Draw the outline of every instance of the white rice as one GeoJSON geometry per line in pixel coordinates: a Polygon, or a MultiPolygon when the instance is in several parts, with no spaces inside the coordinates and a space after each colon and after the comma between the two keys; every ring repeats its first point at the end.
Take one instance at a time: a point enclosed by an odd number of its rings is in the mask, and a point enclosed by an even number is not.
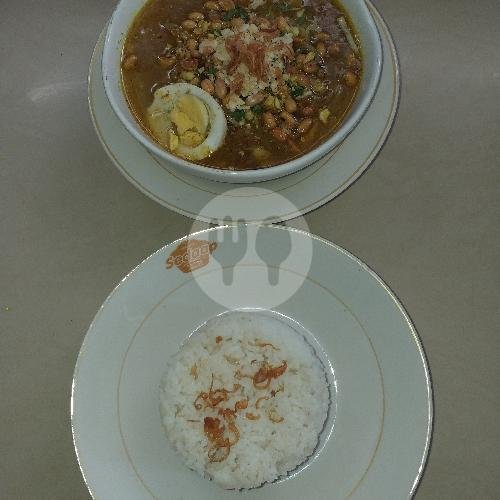
{"type": "Polygon", "coordinates": [[[305,339],[288,325],[270,316],[253,312],[233,312],[213,319],[196,332],[170,361],[161,385],[160,406],[163,424],[169,441],[188,467],[213,480],[225,489],[252,488],[284,476],[306,460],[315,450],[328,413],[329,393],[324,368],[305,339]],[[248,407],[237,411],[234,422],[239,431],[239,440],[229,448],[227,458],[220,462],[211,462],[208,453],[211,444],[204,431],[204,417],[218,418],[223,426],[228,424],[218,412],[219,408],[234,408],[235,402],[248,398],[248,407]],[[223,387],[229,390],[237,383],[241,386],[215,407],[195,409],[194,402],[200,393],[209,391],[213,374],[213,390],[223,387]],[[283,367],[283,360],[288,364],[283,374],[271,380],[268,389],[256,389],[252,377],[239,378],[236,369],[242,374],[255,375],[260,366],[283,367]],[[259,420],[249,420],[246,413],[251,413],[253,417],[260,416],[259,420]],[[265,396],[269,399],[261,399],[256,408],[257,399],[265,396]],[[275,348],[263,343],[272,343],[275,348]],[[263,365],[266,356],[268,365],[263,365]]]}

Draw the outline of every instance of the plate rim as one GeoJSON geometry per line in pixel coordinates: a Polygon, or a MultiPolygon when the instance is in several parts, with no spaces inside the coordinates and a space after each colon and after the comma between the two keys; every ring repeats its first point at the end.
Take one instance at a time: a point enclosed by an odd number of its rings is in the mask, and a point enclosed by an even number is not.
{"type": "MultiPolygon", "coordinates": [[[[366,271],[383,289],[404,319],[409,330],[411,340],[415,343],[424,372],[427,397],[427,422],[424,448],[417,473],[409,493],[409,499],[415,495],[427,466],[431,448],[434,425],[434,395],[431,372],[429,366],[428,358],[419,334],[412,320],[403,303],[396,294],[381,277],[371,267],[345,248],[331,241],[303,230],[287,226],[270,224],[259,224],[271,230],[282,230],[294,232],[317,241],[342,254],[366,271]]],[[[86,352],[88,344],[96,333],[95,326],[104,309],[124,283],[132,277],[145,262],[162,252],[167,248],[199,235],[235,227],[234,223],[204,229],[187,234],[164,245],[143,259],[126,274],[112,289],[98,309],[86,332],[79,350],[72,377],[70,400],[70,420],[73,446],[77,459],[78,465],[86,486],[93,499],[97,498],[91,486],[78,451],[76,434],[74,422],[75,414],[75,394],[78,384],[77,380],[79,369],[86,352]]],[[[353,495],[355,490],[353,490],[348,497],[353,495]]]]}

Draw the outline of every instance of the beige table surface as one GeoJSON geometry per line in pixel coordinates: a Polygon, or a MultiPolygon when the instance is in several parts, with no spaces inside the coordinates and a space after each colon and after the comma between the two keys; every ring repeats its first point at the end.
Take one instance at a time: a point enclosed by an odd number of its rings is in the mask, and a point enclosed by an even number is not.
{"type": "MultiPolygon", "coordinates": [[[[499,386],[500,381],[499,260],[500,230],[500,3],[496,0],[473,2],[461,0],[378,0],[377,4],[392,30],[400,55],[403,79],[399,116],[385,147],[367,173],[342,196],[306,217],[312,232],[340,244],[361,258],[384,278],[406,306],[419,331],[429,359],[435,390],[435,427],[429,463],[416,497],[424,499],[491,499],[500,497],[499,386]]],[[[113,8],[113,0],[29,0],[22,2],[2,2],[0,18],[0,342],[0,499],[89,499],[74,456],[69,420],[71,377],[81,341],[96,310],[121,277],[151,252],[188,231],[192,221],[154,203],[129,184],[109,162],[95,135],[88,113],[86,82],[88,63],[95,42],[113,8]]]]}

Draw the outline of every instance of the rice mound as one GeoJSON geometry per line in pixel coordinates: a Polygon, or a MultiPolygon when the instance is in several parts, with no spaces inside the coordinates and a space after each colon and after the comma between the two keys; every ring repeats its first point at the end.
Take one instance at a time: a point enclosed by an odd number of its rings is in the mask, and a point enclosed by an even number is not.
{"type": "Polygon", "coordinates": [[[286,324],[272,317],[254,312],[233,312],[215,318],[203,326],[183,344],[179,352],[171,358],[160,388],[160,411],[167,438],[188,467],[209,478],[225,489],[246,489],[256,487],[285,475],[304,462],[315,450],[328,413],[329,391],[323,365],[303,337],[286,324]],[[224,434],[214,446],[214,421],[219,432],[224,427],[224,434]],[[216,447],[227,437],[234,444],[221,448],[216,447]]]}

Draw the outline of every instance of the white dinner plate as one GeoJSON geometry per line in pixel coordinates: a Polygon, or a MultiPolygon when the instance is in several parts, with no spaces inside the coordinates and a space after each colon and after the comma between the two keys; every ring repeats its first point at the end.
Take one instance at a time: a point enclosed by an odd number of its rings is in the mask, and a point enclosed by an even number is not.
{"type": "Polygon", "coordinates": [[[344,249],[304,232],[277,226],[227,226],[201,231],[163,247],[130,272],[107,298],[88,330],[74,372],[71,413],[74,442],[81,470],[92,496],[97,499],[139,500],[152,498],[177,500],[222,499],[288,500],[357,498],[386,500],[408,498],[413,494],[423,471],[429,447],[432,424],[432,398],[430,378],[422,346],[412,322],[396,297],[376,274],[344,249]],[[327,368],[332,402],[328,419],[315,454],[291,477],[248,491],[226,491],[184,466],[167,441],[162,428],[159,406],[159,384],[169,358],[189,335],[209,319],[233,309],[251,309],[257,314],[273,314],[303,333],[327,368]]]}
{"type": "Polygon", "coordinates": [[[115,115],[107,99],[102,80],[101,62],[104,38],[103,32],[96,46],[89,70],[89,104],[92,120],[98,136],[106,152],[121,173],[135,186],[152,199],[172,210],[189,217],[206,222],[234,214],[248,197],[248,190],[254,186],[262,190],[258,193],[252,191],[252,198],[259,197],[259,203],[250,205],[243,218],[248,222],[262,220],[252,209],[263,206],[273,222],[288,220],[304,214],[321,206],[339,195],[361,176],[380,151],[389,133],[396,114],[399,97],[399,70],[396,50],[387,26],[374,6],[367,2],[381,35],[383,54],[383,66],[379,86],[370,107],[358,125],[340,145],[317,165],[309,167],[288,176],[255,184],[237,185],[212,181],[180,173],[161,164],[137,141],[131,136],[115,115]],[[217,197],[217,204],[211,203],[217,197]]]}

